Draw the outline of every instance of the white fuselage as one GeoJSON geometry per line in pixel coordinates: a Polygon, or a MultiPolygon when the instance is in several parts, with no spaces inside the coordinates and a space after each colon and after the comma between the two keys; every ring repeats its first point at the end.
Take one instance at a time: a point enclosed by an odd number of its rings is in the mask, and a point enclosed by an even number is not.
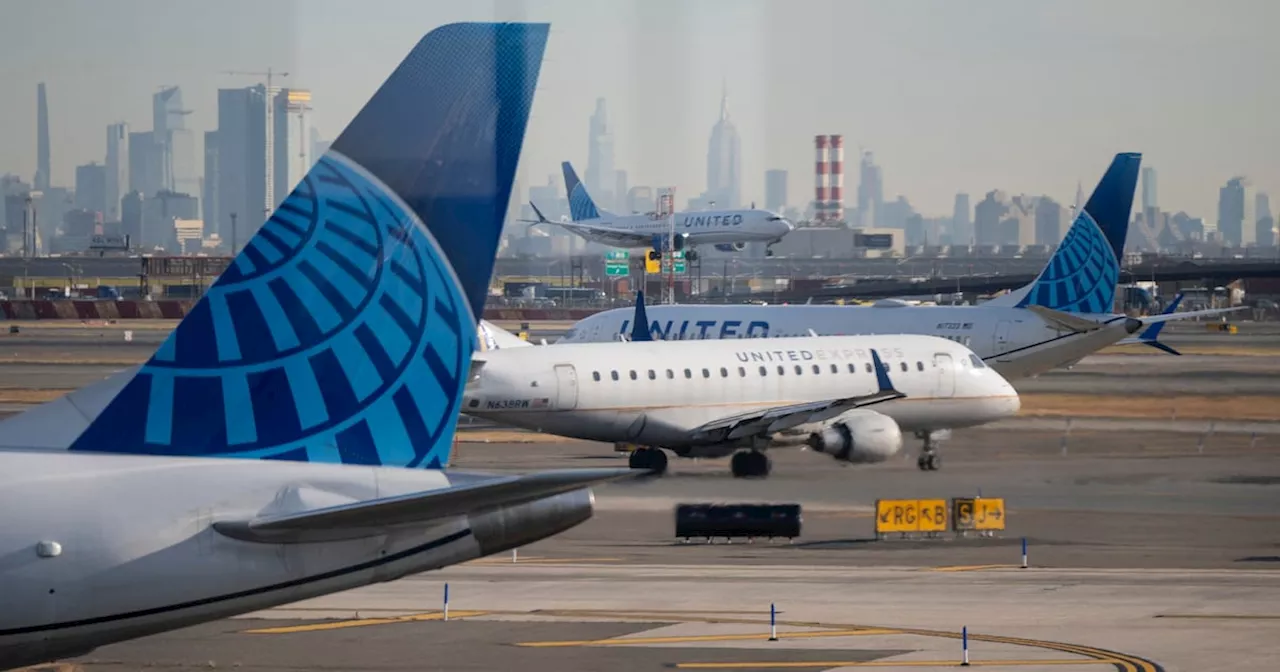
{"type": "Polygon", "coordinates": [[[7,517],[0,530],[0,669],[80,655],[104,644],[401,577],[479,557],[485,542],[473,516],[458,516],[429,524],[380,530],[375,534],[345,541],[292,544],[253,543],[226,538],[210,526],[217,521],[302,510],[447,487],[451,479],[440,471],[229,459],[206,459],[0,450],[0,510],[24,513],[7,517]],[[61,548],[57,557],[42,557],[37,548],[55,543],[61,548]]]}
{"type": "Polygon", "coordinates": [[[505,349],[485,353],[485,363],[464,394],[464,413],[569,437],[610,442],[631,442],[675,448],[699,443],[690,434],[705,423],[751,411],[813,401],[848,398],[873,393],[878,389],[869,354],[874,348],[889,368],[892,385],[907,397],[868,407],[894,419],[904,432],[973,426],[1014,415],[1020,406],[1016,392],[999,374],[986,367],[974,367],[971,351],[959,344],[930,336],[779,338],[766,342],[654,342],[574,344],[505,349]]]}
{"type": "Polygon", "coordinates": [[[689,246],[755,242],[775,242],[793,230],[793,225],[775,213],[758,209],[690,211],[675,214],[673,218],[649,214],[607,215],[595,219],[561,224],[590,241],[613,245],[619,244],[615,238],[591,231],[588,227],[595,226],[653,237],[663,237],[673,232],[679,236],[684,236],[684,243],[689,246]]]}
{"type": "MultiPolygon", "coordinates": [[[[1078,315],[1083,319],[1106,324],[1100,329],[1083,333],[1070,331],[1047,321],[1027,309],[1014,307],[956,306],[912,306],[891,302],[870,306],[806,305],[664,305],[646,306],[647,316],[655,338],[670,340],[765,338],[800,336],[812,331],[821,336],[867,334],[912,334],[937,336],[968,346],[1001,374],[1010,378],[1032,376],[1074,362],[1131,334],[1130,319],[1115,315],[1078,315]]],[[[635,311],[629,307],[600,312],[576,323],[559,342],[574,343],[615,341],[631,332],[635,311]]]]}

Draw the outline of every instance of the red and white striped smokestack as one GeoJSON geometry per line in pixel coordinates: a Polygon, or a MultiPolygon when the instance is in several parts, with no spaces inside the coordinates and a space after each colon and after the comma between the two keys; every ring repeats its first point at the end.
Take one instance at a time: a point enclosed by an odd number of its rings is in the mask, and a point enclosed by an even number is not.
{"type": "Polygon", "coordinates": [[[843,166],[844,160],[843,135],[830,135],[829,155],[830,173],[828,194],[829,198],[826,210],[829,221],[844,221],[844,214],[843,195],[844,179],[843,166]]]}
{"type": "Polygon", "coordinates": [[[816,135],[814,140],[815,144],[815,176],[816,180],[814,205],[815,209],[814,221],[825,221],[827,214],[826,210],[828,199],[828,175],[829,171],[828,158],[829,137],[825,135],[816,135]]]}

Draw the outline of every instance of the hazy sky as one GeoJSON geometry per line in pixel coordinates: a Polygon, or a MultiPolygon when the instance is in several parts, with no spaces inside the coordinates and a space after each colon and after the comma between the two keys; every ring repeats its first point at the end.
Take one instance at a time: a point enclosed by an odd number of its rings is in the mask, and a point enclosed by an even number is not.
{"type": "Polygon", "coordinates": [[[588,120],[597,97],[607,97],[615,138],[617,167],[628,170],[630,185],[677,186],[681,199],[703,191],[708,133],[717,116],[722,80],[728,83],[731,114],[742,136],[744,198],[763,200],[763,172],[771,167],[790,170],[790,203],[801,204],[812,198],[812,135],[841,132],[846,138],[846,201],[855,202],[857,147],[873,150],[883,170],[886,199],[905,193],[924,214],[949,214],[957,190],[979,197],[990,189],[1049,194],[1072,204],[1078,180],[1089,190],[1116,151],[1140,151],[1159,172],[1159,205],[1216,220],[1217,188],[1232,175],[1247,174],[1259,189],[1280,197],[1280,87],[1274,74],[1280,61],[1280,4],[1271,0],[970,0],[360,0],[110,0],[0,0],[0,172],[35,173],[35,85],[45,80],[50,102],[54,183],[72,185],[75,165],[104,159],[106,124],[122,119],[140,130],[150,128],[150,95],[161,85],[181,85],[193,130],[211,130],[216,123],[216,88],[252,85],[257,80],[221,71],[279,69],[290,73],[284,84],[313,89],[313,122],[326,138],[334,137],[421,36],[440,24],[461,20],[521,19],[551,22],[552,31],[522,160],[522,184],[543,183],[565,158],[585,169],[588,120]]]}

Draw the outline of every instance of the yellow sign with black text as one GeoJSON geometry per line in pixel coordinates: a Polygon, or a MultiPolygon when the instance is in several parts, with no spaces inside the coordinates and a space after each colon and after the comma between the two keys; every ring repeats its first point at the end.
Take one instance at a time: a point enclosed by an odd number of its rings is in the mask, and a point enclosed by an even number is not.
{"type": "Polygon", "coordinates": [[[952,502],[952,512],[953,530],[958,531],[993,531],[1006,529],[1006,510],[1003,498],[954,498],[952,502]]]}
{"type": "Polygon", "coordinates": [[[875,530],[877,534],[927,532],[944,532],[947,528],[947,512],[946,499],[928,499],[920,500],[877,500],[875,530]]]}

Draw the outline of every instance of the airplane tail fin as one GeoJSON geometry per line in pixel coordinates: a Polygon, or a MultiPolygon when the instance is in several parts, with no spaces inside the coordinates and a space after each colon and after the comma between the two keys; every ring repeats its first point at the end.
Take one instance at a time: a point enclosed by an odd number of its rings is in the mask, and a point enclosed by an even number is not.
{"type": "Polygon", "coordinates": [[[643,289],[637,292],[637,298],[631,334],[629,339],[631,342],[648,341],[654,340],[650,330],[650,325],[645,308],[643,289]]]}
{"type": "Polygon", "coordinates": [[[504,218],[548,34],[547,24],[459,23],[427,33],[157,351],[69,447],[75,451],[280,460],[439,468],[447,461],[504,218]]]}
{"type": "Polygon", "coordinates": [[[601,212],[589,195],[585,186],[579,179],[570,162],[566,161],[561,164],[570,208],[570,214],[573,221],[597,219],[601,216],[601,212]]]}
{"type": "Polygon", "coordinates": [[[1122,153],[1116,155],[1086,204],[1080,211],[1060,246],[1035,281],[1013,292],[989,301],[986,305],[1006,305],[1022,307],[1033,305],[1069,313],[1113,313],[1119,273],[1141,158],[1140,153],[1122,153]]]}

